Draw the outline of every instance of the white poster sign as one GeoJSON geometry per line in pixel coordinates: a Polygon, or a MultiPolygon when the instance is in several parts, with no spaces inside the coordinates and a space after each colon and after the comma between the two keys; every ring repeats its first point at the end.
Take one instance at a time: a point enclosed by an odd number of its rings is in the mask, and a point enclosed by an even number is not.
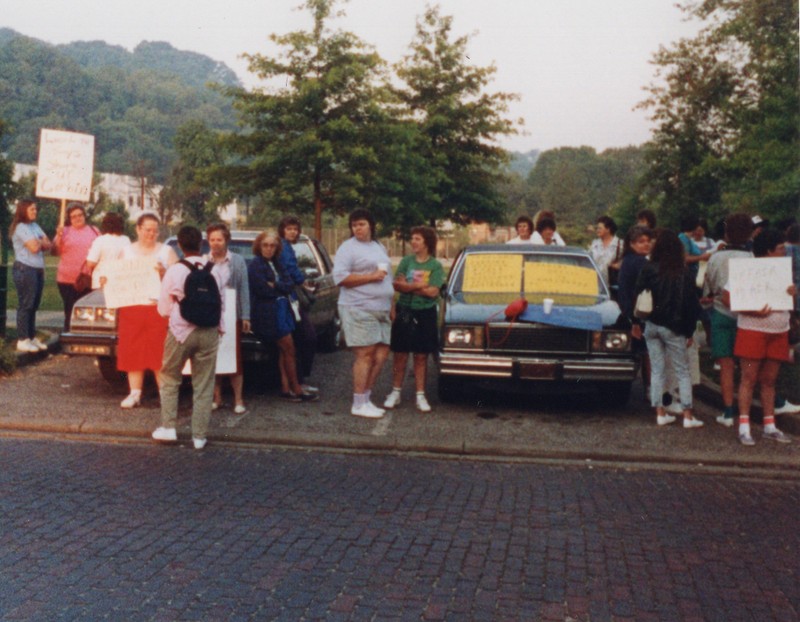
{"type": "Polygon", "coordinates": [[[159,297],[161,284],[156,257],[136,257],[138,258],[116,260],[102,263],[103,271],[106,281],[103,288],[107,308],[117,308],[138,305],[150,304],[159,297]]]}
{"type": "MultiPolygon", "coordinates": [[[[225,288],[223,292],[224,296],[223,320],[223,324],[225,331],[220,339],[216,362],[216,374],[235,374],[237,369],[236,308],[236,291],[231,288],[225,288]]],[[[182,375],[191,375],[191,361],[187,360],[182,371],[182,375]]]]}
{"type": "Polygon", "coordinates": [[[89,201],[91,197],[95,139],[92,135],[48,129],[41,129],[36,190],[37,197],[81,201],[89,201]]]}
{"type": "Polygon", "coordinates": [[[793,310],[793,297],[787,293],[787,289],[792,283],[792,274],[791,259],[787,257],[779,258],[734,258],[729,260],[729,287],[731,306],[732,311],[759,311],[766,305],[770,306],[772,310],[793,310]]]}

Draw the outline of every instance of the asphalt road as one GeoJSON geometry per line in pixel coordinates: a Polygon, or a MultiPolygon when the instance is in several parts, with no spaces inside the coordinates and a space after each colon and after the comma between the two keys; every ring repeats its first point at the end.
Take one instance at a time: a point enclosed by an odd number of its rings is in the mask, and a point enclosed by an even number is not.
{"type": "Polygon", "coordinates": [[[800,616],[800,519],[800,484],[795,481],[585,467],[563,467],[209,446],[203,453],[186,448],[4,439],[0,441],[0,619],[5,621],[100,620],[633,620],[797,620],[800,616]]]}

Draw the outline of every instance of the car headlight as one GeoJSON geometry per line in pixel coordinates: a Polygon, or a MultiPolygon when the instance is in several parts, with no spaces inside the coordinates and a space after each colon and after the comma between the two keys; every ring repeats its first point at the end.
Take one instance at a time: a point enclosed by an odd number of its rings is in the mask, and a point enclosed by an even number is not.
{"type": "Polygon", "coordinates": [[[80,307],[76,306],[73,311],[73,315],[74,319],[87,322],[93,321],[95,316],[95,309],[92,307],[80,307]]]}
{"type": "Polygon", "coordinates": [[[445,345],[455,347],[479,348],[483,346],[483,334],[482,327],[448,327],[445,332],[445,345]]]}
{"type": "Polygon", "coordinates": [[[96,318],[99,322],[101,320],[113,323],[116,321],[116,309],[112,309],[101,307],[96,310],[96,318]]]}
{"type": "Polygon", "coordinates": [[[629,333],[624,331],[597,331],[593,333],[592,350],[599,352],[625,352],[630,350],[631,342],[629,333]]]}

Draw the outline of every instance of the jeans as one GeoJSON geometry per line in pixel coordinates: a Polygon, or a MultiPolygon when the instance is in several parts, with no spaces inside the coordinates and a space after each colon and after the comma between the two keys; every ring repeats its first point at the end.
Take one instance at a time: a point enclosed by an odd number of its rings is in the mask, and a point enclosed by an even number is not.
{"type": "Polygon", "coordinates": [[[219,343],[219,334],[216,326],[207,328],[195,328],[182,344],[178,342],[170,330],[167,335],[164,346],[163,361],[160,374],[160,390],[162,426],[166,428],[175,428],[177,423],[179,391],[182,380],[182,370],[187,360],[191,360],[192,369],[191,373],[193,391],[192,438],[205,439],[211,415],[217,352],[219,343]]]}
{"type": "Polygon", "coordinates": [[[36,337],[35,320],[35,314],[41,302],[44,283],[44,270],[40,268],[34,268],[18,261],[13,264],[12,273],[13,279],[18,296],[18,303],[16,323],[17,327],[17,335],[19,340],[31,339],[36,337]]]}
{"type": "Polygon", "coordinates": [[[662,406],[662,395],[664,391],[667,365],[671,365],[679,386],[681,405],[684,410],[692,409],[692,387],[687,344],[687,338],[677,334],[665,327],[646,321],[644,334],[651,363],[651,405],[655,408],[662,406]]]}
{"type": "Polygon", "coordinates": [[[63,283],[59,282],[57,283],[64,307],[64,330],[65,332],[69,330],[69,324],[74,306],[78,299],[88,292],[78,292],[71,283],[63,283]]]}

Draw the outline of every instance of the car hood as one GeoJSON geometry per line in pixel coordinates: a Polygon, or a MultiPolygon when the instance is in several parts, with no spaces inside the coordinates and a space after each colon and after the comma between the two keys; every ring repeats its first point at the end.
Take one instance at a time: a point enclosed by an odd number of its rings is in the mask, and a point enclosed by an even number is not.
{"type": "MultiPolygon", "coordinates": [[[[446,324],[481,324],[491,321],[505,321],[504,311],[507,305],[469,304],[450,299],[447,304],[444,320],[446,324]]],[[[585,329],[590,330],[595,329],[593,318],[599,316],[602,326],[606,327],[613,326],[619,318],[621,312],[617,303],[611,300],[606,300],[590,306],[561,306],[562,309],[574,312],[566,314],[574,321],[567,325],[575,328],[574,318],[579,317],[584,314],[587,319],[585,329]]],[[[553,323],[558,323],[558,314],[553,314],[553,323]]],[[[535,308],[541,309],[543,305],[529,305],[529,308],[535,308]]]]}
{"type": "Polygon", "coordinates": [[[82,306],[105,307],[105,302],[104,293],[102,288],[98,288],[79,298],[75,305],[82,306]]]}

